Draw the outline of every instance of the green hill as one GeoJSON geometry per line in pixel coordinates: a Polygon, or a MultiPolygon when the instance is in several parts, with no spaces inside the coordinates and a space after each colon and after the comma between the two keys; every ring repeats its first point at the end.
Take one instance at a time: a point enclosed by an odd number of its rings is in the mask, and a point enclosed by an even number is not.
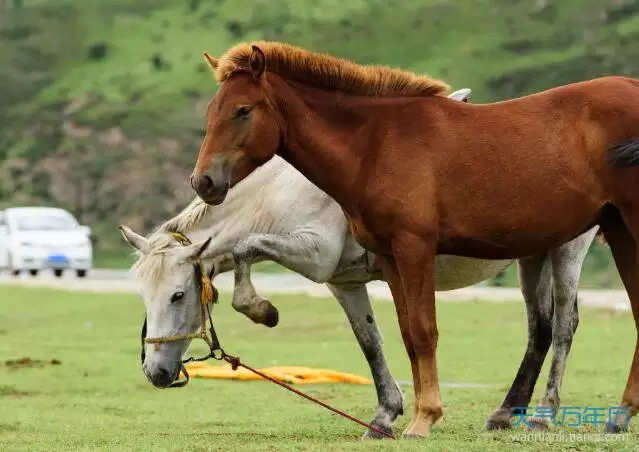
{"type": "Polygon", "coordinates": [[[472,87],[474,101],[493,101],[518,96],[554,86],[606,74],[639,75],[639,0],[467,0],[288,0],[0,0],[0,197],[3,205],[55,203],[74,212],[81,221],[92,226],[98,237],[97,252],[120,251],[121,243],[115,225],[121,221],[144,231],[178,211],[193,195],[186,182],[201,140],[205,105],[217,88],[201,56],[205,49],[217,55],[233,44],[254,39],[280,40],[350,58],[361,63],[378,63],[407,68],[444,79],[456,88],[472,87]]]}

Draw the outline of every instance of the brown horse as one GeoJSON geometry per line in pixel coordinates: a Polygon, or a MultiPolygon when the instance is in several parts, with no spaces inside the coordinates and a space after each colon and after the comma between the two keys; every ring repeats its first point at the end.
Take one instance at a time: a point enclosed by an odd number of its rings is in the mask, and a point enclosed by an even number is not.
{"type": "MultiPolygon", "coordinates": [[[[555,248],[599,223],[610,245],[639,327],[639,272],[636,264],[639,224],[639,81],[628,78],[608,77],[560,87],[518,99],[490,104],[469,104],[446,99],[447,86],[442,82],[383,67],[368,67],[280,43],[239,44],[217,60],[207,57],[222,87],[209,106],[206,133],[190,183],[203,200],[213,205],[223,202],[228,188],[278,153],[341,205],[359,242],[376,255],[393,294],[402,335],[412,367],[415,397],[413,418],[404,435],[424,437],[443,414],[435,354],[438,337],[435,312],[434,265],[436,253],[488,259],[519,258],[555,248]]],[[[636,344],[630,375],[621,402],[634,415],[639,408],[639,348],[636,344]]],[[[627,424],[622,414],[610,417],[607,430],[618,431],[627,424]]]]}

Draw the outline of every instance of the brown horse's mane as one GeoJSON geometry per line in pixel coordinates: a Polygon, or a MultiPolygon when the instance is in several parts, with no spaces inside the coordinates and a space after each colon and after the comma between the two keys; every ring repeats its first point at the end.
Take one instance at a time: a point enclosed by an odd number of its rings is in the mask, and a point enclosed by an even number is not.
{"type": "Polygon", "coordinates": [[[330,89],[363,96],[400,97],[444,96],[450,91],[450,87],[442,81],[426,76],[384,66],[366,66],[357,64],[347,60],[324,54],[312,52],[302,48],[279,42],[257,41],[252,43],[243,43],[235,46],[226,52],[219,60],[216,72],[216,78],[219,83],[225,82],[235,71],[249,71],[249,61],[253,44],[263,51],[266,59],[266,70],[284,77],[330,89]]]}

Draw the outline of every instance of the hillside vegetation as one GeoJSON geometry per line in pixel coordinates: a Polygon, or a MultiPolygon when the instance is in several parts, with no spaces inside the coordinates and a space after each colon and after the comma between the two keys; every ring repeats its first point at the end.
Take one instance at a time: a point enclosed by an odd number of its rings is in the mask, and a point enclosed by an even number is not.
{"type": "Polygon", "coordinates": [[[202,58],[205,49],[216,55],[238,42],[257,39],[280,40],[349,58],[361,63],[378,63],[407,68],[444,79],[456,88],[472,87],[474,102],[500,100],[579,80],[607,74],[639,75],[639,0],[408,0],[109,0],[0,0],[0,199],[3,205],[26,204],[57,204],[74,212],[82,222],[93,227],[98,238],[98,253],[122,250],[115,224],[124,223],[146,232],[160,221],[176,213],[193,196],[187,182],[202,137],[205,106],[217,88],[202,58]]]}

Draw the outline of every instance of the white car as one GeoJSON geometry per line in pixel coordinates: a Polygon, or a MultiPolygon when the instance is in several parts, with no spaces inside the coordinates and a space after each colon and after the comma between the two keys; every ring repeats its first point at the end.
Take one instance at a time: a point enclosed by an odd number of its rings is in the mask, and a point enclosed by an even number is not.
{"type": "Polygon", "coordinates": [[[16,207],[0,211],[0,268],[9,269],[15,277],[22,271],[28,271],[32,276],[36,276],[40,270],[51,269],[56,277],[61,277],[66,269],[74,271],[78,277],[85,277],[92,264],[92,245],[90,239],[91,228],[79,224],[72,214],[63,209],[47,207],[16,207]]]}

